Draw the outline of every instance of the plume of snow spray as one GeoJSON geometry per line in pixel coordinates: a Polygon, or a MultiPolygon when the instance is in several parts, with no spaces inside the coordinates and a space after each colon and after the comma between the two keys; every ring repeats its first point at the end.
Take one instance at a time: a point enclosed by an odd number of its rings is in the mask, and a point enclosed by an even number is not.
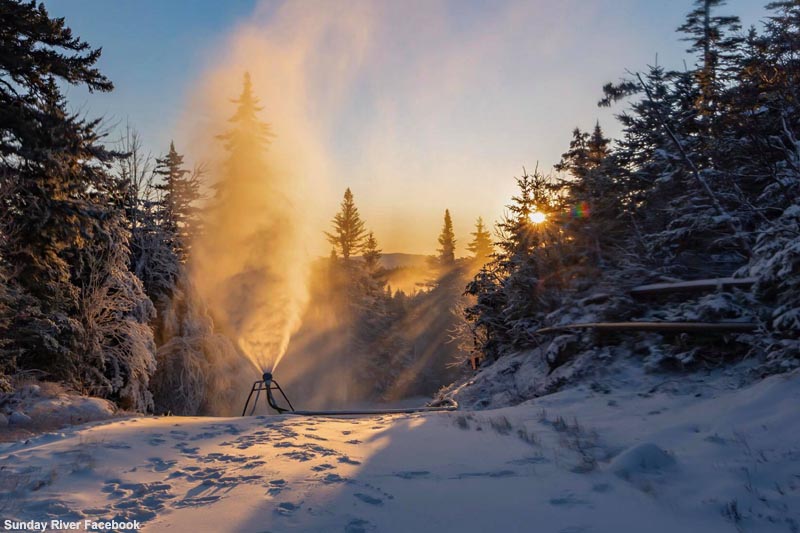
{"type": "Polygon", "coordinates": [[[237,343],[259,371],[273,371],[288,348],[291,336],[298,328],[308,299],[308,273],[311,260],[306,244],[313,239],[319,240],[329,217],[325,201],[339,196],[329,188],[332,156],[328,153],[329,134],[319,124],[331,121],[328,112],[339,107],[337,101],[351,84],[367,43],[369,4],[361,5],[346,17],[335,17],[328,7],[317,15],[305,6],[289,3],[274,11],[261,3],[251,19],[239,27],[221,49],[219,60],[200,78],[189,103],[190,112],[184,125],[193,158],[219,162],[212,169],[216,192],[204,220],[204,230],[194,246],[192,262],[193,279],[220,328],[237,343]],[[242,82],[244,72],[249,72],[255,114],[259,120],[268,123],[270,134],[262,146],[231,154],[237,134],[219,136],[241,125],[242,82]],[[330,46],[332,38],[337,44],[335,51],[330,46]]]}

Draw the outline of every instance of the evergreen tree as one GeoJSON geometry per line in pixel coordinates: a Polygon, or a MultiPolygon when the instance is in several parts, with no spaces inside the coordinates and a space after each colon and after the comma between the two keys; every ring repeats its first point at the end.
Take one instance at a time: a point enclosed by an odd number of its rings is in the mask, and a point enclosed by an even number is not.
{"type": "Polygon", "coordinates": [[[611,153],[609,146],[610,140],[605,137],[598,122],[590,135],[575,128],[569,151],[563,154],[560,163],[555,166],[556,170],[568,172],[568,177],[557,184],[557,188],[562,196],[560,209],[562,210],[564,227],[576,241],[577,252],[570,261],[576,264],[589,261],[597,267],[609,256],[609,249],[619,244],[618,240],[623,229],[619,221],[622,203],[620,197],[622,192],[612,178],[607,159],[611,153]]]}
{"type": "Polygon", "coordinates": [[[253,91],[253,87],[250,75],[246,72],[243,78],[242,91],[239,98],[231,100],[236,106],[236,111],[228,120],[233,125],[229,131],[218,136],[229,154],[227,160],[228,172],[239,175],[237,170],[241,169],[244,175],[253,174],[251,166],[256,162],[263,162],[264,153],[274,136],[271,126],[258,118],[258,113],[263,109],[253,91]],[[247,165],[242,170],[241,165],[247,165]]]}
{"type": "Polygon", "coordinates": [[[192,172],[184,168],[184,157],[175,150],[174,142],[171,142],[168,154],[164,157],[156,160],[155,174],[159,176],[162,181],[154,187],[162,193],[159,203],[158,216],[161,228],[169,237],[171,247],[180,262],[185,263],[188,257],[192,235],[198,224],[197,209],[196,204],[200,199],[200,182],[198,172],[192,172]]]}
{"type": "Polygon", "coordinates": [[[475,226],[475,232],[472,232],[473,239],[468,245],[469,252],[473,254],[474,261],[483,265],[489,260],[494,252],[494,248],[489,231],[485,227],[482,217],[478,217],[475,226]]]}
{"type": "Polygon", "coordinates": [[[73,35],[62,19],[51,19],[43,6],[9,0],[0,2],[0,103],[0,149],[2,153],[3,205],[0,256],[13,274],[12,322],[8,329],[8,347],[21,367],[45,370],[49,377],[115,400],[129,409],[145,410],[152,406],[147,388],[154,365],[152,334],[147,325],[153,308],[128,266],[128,236],[124,207],[125,192],[105,168],[117,156],[101,147],[97,121],[86,121],[68,113],[56,81],[85,85],[91,90],[109,91],[113,86],[93,66],[101,54],[73,35]]]}
{"type": "Polygon", "coordinates": [[[440,247],[438,250],[439,256],[439,264],[444,267],[450,267],[455,264],[455,247],[456,243],[451,216],[448,208],[446,209],[444,217],[444,222],[442,230],[438,240],[440,247]]]}
{"type": "Polygon", "coordinates": [[[152,337],[145,325],[152,307],[127,267],[127,240],[116,181],[105,171],[105,164],[115,156],[100,147],[96,121],[84,121],[67,113],[56,80],[85,85],[91,90],[109,91],[113,85],[93,67],[101,53],[74,36],[61,19],[51,19],[43,6],[7,0],[0,2],[1,48],[0,58],[0,145],[4,186],[4,212],[0,253],[13,273],[15,298],[11,305],[14,316],[8,344],[22,367],[45,370],[54,378],[121,401],[132,408],[145,410],[149,405],[146,389],[153,362],[152,337]],[[128,298],[101,298],[93,289],[114,277],[117,291],[126,289],[128,298]],[[90,304],[110,318],[100,326],[87,311],[90,304]],[[97,262],[112,255],[100,269],[97,262]]]}
{"type": "Polygon", "coordinates": [[[484,267],[467,286],[465,293],[475,297],[475,303],[465,309],[465,316],[469,323],[474,349],[495,358],[503,354],[505,350],[524,347],[533,341],[530,333],[542,320],[545,313],[553,310],[559,301],[553,290],[563,288],[559,276],[563,271],[556,238],[548,223],[534,224],[529,216],[536,211],[551,212],[552,185],[549,179],[536,171],[532,176],[526,172],[516,180],[519,192],[506,207],[509,212],[498,225],[499,249],[493,261],[484,267]]]}
{"type": "Polygon", "coordinates": [[[376,274],[380,274],[380,260],[383,252],[378,248],[378,244],[373,232],[371,230],[367,236],[363,249],[363,258],[366,270],[370,275],[375,276],[376,274]]]}
{"type": "Polygon", "coordinates": [[[355,205],[353,195],[349,188],[347,188],[339,211],[332,220],[333,232],[324,232],[328,240],[345,261],[348,261],[351,256],[362,250],[366,233],[364,222],[361,219],[357,208],[355,205]]]}
{"type": "MultiPolygon", "coordinates": [[[[116,172],[117,178],[123,185],[125,191],[124,200],[126,216],[130,233],[131,269],[142,282],[146,293],[157,306],[161,314],[175,288],[176,281],[180,275],[181,265],[173,248],[174,236],[163,223],[163,206],[158,194],[156,173],[150,157],[143,154],[138,133],[128,128],[118,148],[126,155],[118,160],[116,172]]],[[[160,338],[158,326],[155,334],[160,338]]]]}
{"type": "Polygon", "coordinates": [[[719,95],[728,76],[734,68],[737,49],[742,40],[738,33],[741,28],[738,16],[721,16],[713,13],[716,9],[725,5],[726,0],[695,0],[695,9],[687,14],[684,24],[677,30],[687,35],[683,39],[692,43],[687,52],[697,54],[699,59],[696,75],[699,92],[696,102],[702,116],[714,115],[717,111],[719,95]]]}
{"type": "Polygon", "coordinates": [[[71,29],[66,26],[63,18],[51,18],[43,3],[37,6],[35,1],[0,0],[0,78],[3,82],[0,86],[0,154],[4,159],[4,165],[11,162],[8,156],[28,157],[34,148],[33,143],[39,142],[37,129],[42,126],[41,107],[55,101],[56,88],[52,81],[57,78],[71,85],[84,85],[91,91],[110,91],[114,85],[94,67],[102,52],[73,35],[71,29]]]}

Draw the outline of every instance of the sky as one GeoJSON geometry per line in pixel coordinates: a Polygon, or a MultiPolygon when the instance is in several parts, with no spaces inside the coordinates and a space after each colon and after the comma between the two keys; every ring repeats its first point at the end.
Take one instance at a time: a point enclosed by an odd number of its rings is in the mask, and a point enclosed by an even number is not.
{"type": "MultiPolygon", "coordinates": [[[[549,172],[566,150],[574,127],[591,128],[597,120],[610,137],[620,134],[613,116],[623,108],[598,109],[602,85],[656,62],[670,68],[682,68],[687,45],[675,31],[693,2],[689,0],[500,0],[272,1],[46,0],[45,4],[53,16],[63,16],[79,37],[104,50],[98,66],[116,85],[112,94],[89,94],[78,87],[67,90],[70,105],[92,116],[104,116],[112,137],[127,122],[140,132],[147,148],[157,155],[165,151],[171,139],[195,163],[218,157],[213,136],[223,131],[245,69],[251,72],[264,109],[262,115],[278,135],[271,151],[288,178],[303,184],[295,204],[311,222],[307,248],[312,254],[327,255],[324,233],[346,187],[351,187],[362,215],[385,252],[434,253],[445,207],[452,211],[459,255],[463,255],[477,216],[493,223],[501,217],[523,167],[549,172]]],[[[722,12],[740,15],[745,26],[756,24],[765,13],[760,0],[730,0],[722,12]]]]}

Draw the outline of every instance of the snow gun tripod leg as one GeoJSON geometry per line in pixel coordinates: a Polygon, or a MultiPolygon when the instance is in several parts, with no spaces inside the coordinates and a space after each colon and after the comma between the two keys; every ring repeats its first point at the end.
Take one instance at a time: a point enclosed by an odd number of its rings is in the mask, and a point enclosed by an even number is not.
{"type": "Polygon", "coordinates": [[[267,391],[268,404],[280,414],[285,412],[294,411],[294,409],[291,403],[286,395],[278,383],[271,379],[267,391]],[[281,408],[283,407],[278,406],[272,393],[272,390],[278,390],[281,394],[288,405],[289,409],[281,408]]]}
{"type": "Polygon", "coordinates": [[[242,412],[242,416],[246,416],[248,407],[252,398],[254,393],[256,394],[252,409],[250,414],[252,415],[256,407],[261,391],[265,390],[263,381],[255,381],[253,385],[249,394],[242,412]]]}

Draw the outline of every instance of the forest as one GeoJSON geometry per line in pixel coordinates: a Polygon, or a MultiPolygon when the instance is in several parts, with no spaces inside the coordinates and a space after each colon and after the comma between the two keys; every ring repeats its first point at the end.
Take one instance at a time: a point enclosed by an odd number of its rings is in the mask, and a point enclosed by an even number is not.
{"type": "MultiPolygon", "coordinates": [[[[96,66],[102,50],[72,33],[66,20],[52,17],[43,5],[19,0],[2,0],[0,70],[0,386],[7,393],[30,380],[56,382],[79,393],[111,400],[122,409],[144,413],[232,414],[241,402],[241,382],[275,365],[288,350],[285,373],[295,388],[321,392],[316,404],[385,400],[428,394],[472,372],[470,362],[485,366],[509,354],[543,345],[550,371],[568,363],[575,369],[569,380],[615,353],[641,353],[648,368],[682,372],[744,360],[759,361],[751,371],[760,376],[796,369],[800,352],[800,114],[797,104],[800,70],[800,4],[794,1],[771,2],[763,26],[743,29],[737,16],[720,15],[721,0],[698,0],[678,30],[688,47],[684,70],[668,70],[656,64],[599,89],[599,107],[614,107],[623,133],[619,139],[607,138],[600,123],[576,127],[558,166],[492,178],[516,181],[517,191],[496,223],[478,219],[471,235],[455,235],[449,206],[442,202],[442,227],[430,229],[439,253],[413,266],[387,265],[377,236],[358,212],[358,192],[348,188],[325,234],[332,251],[304,268],[294,268],[293,213],[279,206],[282,193],[270,180],[269,147],[276,135],[245,71],[239,95],[219,95],[230,100],[228,130],[215,133],[224,160],[218,166],[188,165],[175,142],[154,158],[143,151],[141,137],[131,126],[111,134],[99,118],[70,110],[64,88],[77,85],[97,93],[115,90],[113,83],[96,66]],[[754,331],[710,338],[612,336],[599,343],[593,334],[542,335],[538,330],[574,322],[631,320],[646,314],[647,319],[757,323],[754,331]],[[627,290],[645,282],[754,277],[753,290],[684,298],[655,310],[632,299],[627,290]],[[331,392],[322,385],[332,375],[345,385],[331,392]],[[469,256],[456,258],[455,241],[468,243],[469,256]]],[[[550,392],[564,385],[566,379],[550,384],[550,392]]]]}

